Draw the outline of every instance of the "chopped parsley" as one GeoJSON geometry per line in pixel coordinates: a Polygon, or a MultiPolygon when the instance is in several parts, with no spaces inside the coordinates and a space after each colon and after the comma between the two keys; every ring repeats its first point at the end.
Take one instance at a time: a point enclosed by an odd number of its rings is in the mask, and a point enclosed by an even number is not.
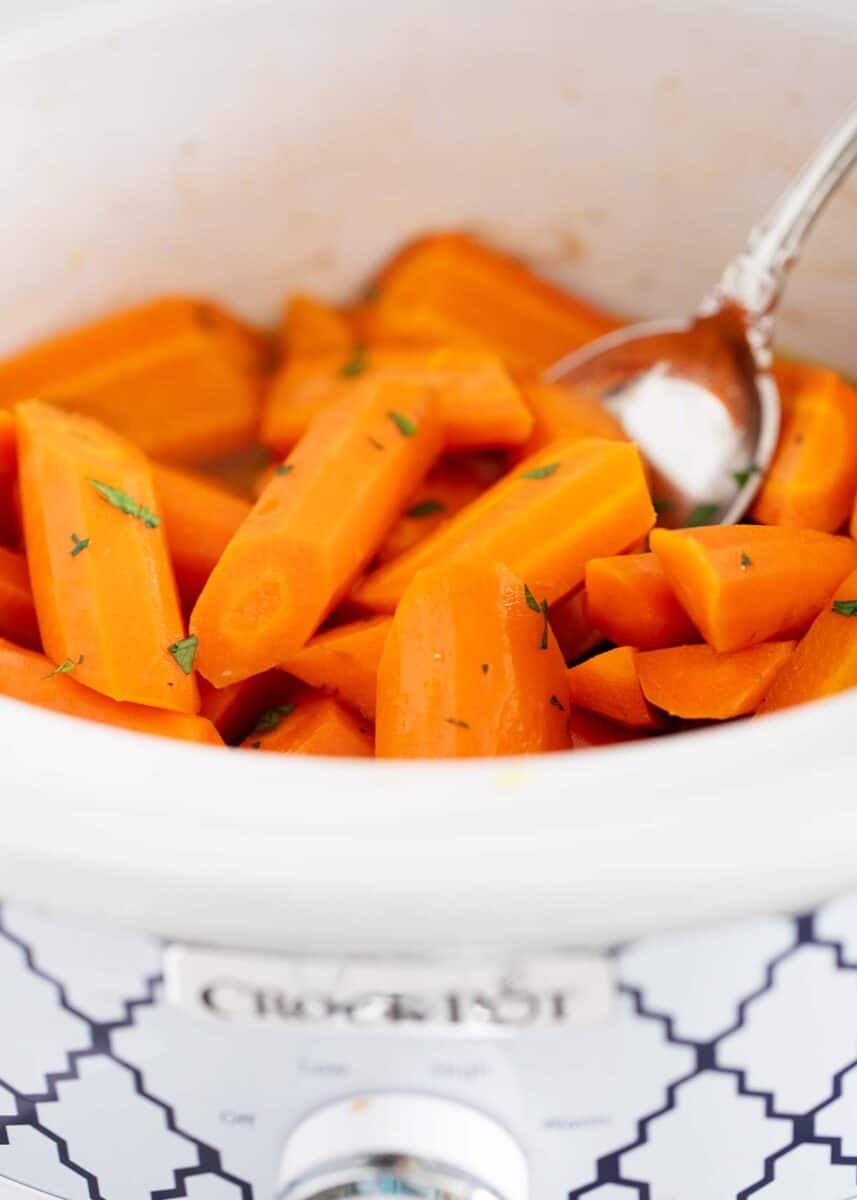
{"type": "Polygon", "coordinates": [[[468,722],[452,717],[445,718],[446,722],[455,727],[468,730],[471,728],[468,722]]]}
{"type": "Polygon", "coordinates": [[[167,649],[185,675],[189,675],[192,671],[198,646],[198,639],[197,635],[191,635],[172,644],[167,649]]]}
{"type": "Polygon", "coordinates": [[[418,427],[414,421],[406,415],[396,411],[388,411],[387,415],[403,436],[410,437],[414,436],[418,431],[418,427]]]}
{"type": "Polygon", "coordinates": [[[70,672],[77,666],[81,665],[84,661],[84,657],[82,653],[76,661],[69,658],[67,658],[50,672],[44,679],[50,679],[56,676],[70,672]]]}
{"type": "Polygon", "coordinates": [[[699,504],[689,514],[687,522],[687,527],[697,527],[709,524],[715,516],[718,510],[718,506],[714,504],[699,504]]]}
{"type": "Polygon", "coordinates": [[[103,496],[106,501],[126,514],[140,520],[148,528],[157,528],[161,522],[160,518],[143,505],[136,502],[125,492],[96,480],[91,479],[87,481],[103,496]]]}
{"type": "Polygon", "coordinates": [[[742,552],[741,556],[740,565],[743,570],[753,565],[753,561],[750,557],[746,552],[742,552]]]}
{"type": "Polygon", "coordinates": [[[541,600],[540,610],[543,618],[543,627],[539,645],[539,649],[544,651],[548,649],[549,622],[548,619],[548,607],[546,599],[541,600]]]}
{"type": "Polygon", "coordinates": [[[524,592],[527,605],[531,610],[537,613],[541,613],[541,606],[527,585],[525,583],[524,588],[524,592]]]}
{"type": "Polygon", "coordinates": [[[487,674],[489,670],[489,663],[481,663],[481,670],[483,675],[487,674]]]}
{"type": "Polygon", "coordinates": [[[356,343],[353,348],[350,356],[341,367],[339,373],[341,377],[346,379],[355,378],[363,374],[366,370],[368,366],[366,355],[366,347],[361,343],[356,343]]]}
{"type": "Polygon", "coordinates": [[[258,740],[251,743],[251,748],[256,749],[260,749],[261,747],[261,741],[258,741],[258,740]]]}
{"type": "Polygon", "coordinates": [[[377,450],[384,451],[384,444],[372,435],[367,435],[368,439],[372,446],[377,450]]]}
{"type": "Polygon", "coordinates": [[[268,708],[261,715],[252,733],[265,733],[270,732],[278,728],[282,721],[294,711],[297,706],[293,703],[268,708]]]}
{"type": "Polygon", "coordinates": [[[416,504],[406,511],[406,516],[414,518],[421,518],[445,511],[445,505],[441,502],[435,499],[430,498],[416,504]]]}
{"type": "Polygon", "coordinates": [[[275,476],[284,476],[290,474],[294,469],[293,465],[289,463],[285,463],[278,465],[275,471],[275,476]]]}
{"type": "Polygon", "coordinates": [[[552,694],[550,698],[550,703],[552,706],[557,708],[561,711],[565,712],[565,707],[555,694],[552,694]]]}
{"type": "Polygon", "coordinates": [[[82,539],[78,537],[76,533],[71,533],[71,539],[73,546],[70,552],[71,557],[75,557],[89,547],[91,539],[87,537],[82,539]]]}
{"type": "Polygon", "coordinates": [[[739,488],[743,488],[755,474],[758,474],[760,469],[756,464],[750,464],[747,468],[732,472],[732,476],[739,488]]]}
{"type": "Polygon", "coordinates": [[[534,468],[522,474],[520,478],[524,479],[539,480],[547,478],[554,474],[560,466],[560,462],[555,462],[534,468]]]}
{"type": "Polygon", "coordinates": [[[848,617],[857,617],[857,599],[852,600],[837,600],[832,603],[832,611],[840,615],[848,617]]]}

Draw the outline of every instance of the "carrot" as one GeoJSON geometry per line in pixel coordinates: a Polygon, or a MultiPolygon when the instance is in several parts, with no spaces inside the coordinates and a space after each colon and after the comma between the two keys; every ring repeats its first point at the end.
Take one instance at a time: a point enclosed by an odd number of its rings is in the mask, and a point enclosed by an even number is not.
{"type": "Polygon", "coordinates": [[[391,622],[389,617],[378,617],[373,619],[348,623],[319,634],[283,664],[283,669],[309,685],[335,695],[371,721],[375,716],[378,667],[391,622]]]}
{"type": "Polygon", "coordinates": [[[0,364],[0,408],[36,396],[104,421],[155,456],[186,461],[215,457],[253,442],[258,417],[264,343],[256,334],[217,307],[188,298],[165,298],[116,315],[32,347],[0,364]]]}
{"type": "Polygon", "coordinates": [[[605,640],[604,634],[591,622],[587,610],[585,590],[581,588],[557,602],[550,609],[549,616],[551,627],[567,662],[573,662],[583,657],[605,640]]]}
{"type": "Polygon", "coordinates": [[[591,559],[586,566],[586,595],[589,620],[603,632],[606,638],[618,645],[629,645],[639,649],[648,650],[698,641],[700,635],[674,595],[658,558],[652,552],[591,559]]]}
{"type": "Polygon", "coordinates": [[[850,523],[850,536],[857,541],[857,496],[855,500],[850,523]]]}
{"type": "Polygon", "coordinates": [[[32,595],[26,558],[21,554],[0,546],[0,637],[8,639],[20,645],[37,650],[41,648],[41,640],[32,595]]]}
{"type": "Polygon", "coordinates": [[[57,672],[52,661],[41,654],[22,648],[0,638],[0,694],[24,702],[71,716],[149,734],[214,745],[222,745],[222,740],[211,722],[204,718],[132,703],[118,702],[76,681],[71,673],[57,672]]]}
{"type": "Polygon", "coordinates": [[[537,596],[552,604],[576,588],[583,580],[585,561],[595,556],[618,552],[648,531],[655,520],[638,452],[630,443],[589,439],[555,443],[521,464],[427,539],[371,574],[355,591],[355,599],[371,611],[392,612],[411,579],[421,567],[440,564],[475,550],[502,563],[527,582],[537,596]]]}
{"type": "Polygon", "coordinates": [[[362,723],[334,698],[309,692],[299,694],[294,702],[269,709],[260,716],[257,726],[242,743],[243,748],[286,754],[296,754],[353,757],[372,757],[374,752],[372,732],[368,724],[362,723]]]}
{"type": "Polygon", "coordinates": [[[202,674],[217,687],[234,682],[286,661],[304,644],[344,594],[389,530],[414,486],[440,451],[441,429],[431,393],[424,388],[390,381],[359,383],[354,394],[321,413],[288,461],[288,470],[272,480],[224,552],[204,588],[192,615],[191,629],[200,639],[198,665],[202,674]]]}
{"type": "Polygon", "coordinates": [[[840,582],[857,566],[857,545],[849,539],[825,533],[779,527],[719,526],[681,530],[655,529],[651,535],[651,545],[678,600],[708,643],[722,654],[768,640],[793,637],[803,633],[840,582]]]}
{"type": "Polygon", "coordinates": [[[383,563],[403,553],[432,533],[485,490],[486,485],[467,463],[446,459],[430,471],[423,483],[410,497],[405,510],[388,534],[378,551],[377,560],[383,563]]]}
{"type": "Polygon", "coordinates": [[[513,445],[526,440],[534,422],[520,391],[498,357],[486,350],[445,346],[425,350],[357,348],[346,354],[288,362],[275,377],[263,413],[261,439],[277,456],[285,453],[300,439],[314,417],[329,404],[353,394],[358,380],[397,380],[434,388],[445,429],[445,446],[452,450],[513,445]]]}
{"type": "Polygon", "coordinates": [[[708,645],[687,645],[649,651],[637,655],[637,673],[643,693],[650,703],[674,716],[691,720],[726,720],[753,713],[794,651],[795,642],[787,641],[765,643],[725,654],[719,654],[708,645]]]}
{"type": "Polygon", "coordinates": [[[622,427],[605,406],[592,397],[577,393],[567,388],[532,378],[524,378],[521,383],[525,400],[534,418],[533,428],[527,441],[513,452],[516,458],[526,457],[540,450],[551,442],[561,439],[600,437],[615,440],[628,440],[622,427]]]}
{"type": "Polygon", "coordinates": [[[474,757],[542,752],[570,748],[566,725],[568,691],[564,661],[543,610],[523,583],[502,565],[475,557],[421,571],[406,591],[397,610],[383,652],[378,676],[376,754],[386,758],[474,757]]]}
{"type": "Polygon", "coordinates": [[[568,723],[573,749],[585,749],[633,741],[647,735],[643,732],[624,726],[571,704],[568,716],[568,723]]]}
{"type": "Polygon", "coordinates": [[[268,708],[291,701],[296,685],[284,672],[273,670],[252,677],[218,690],[204,680],[199,680],[200,698],[200,715],[210,720],[226,743],[233,744],[241,741],[255,724],[260,713],[268,708]]]}
{"type": "Polygon", "coordinates": [[[277,474],[282,464],[272,460],[257,470],[252,481],[251,489],[253,497],[258,500],[270,482],[277,474]]]}
{"type": "Polygon", "coordinates": [[[783,425],[774,459],[764,478],[752,510],[753,517],[762,523],[835,532],[848,519],[857,489],[857,392],[832,370],[806,365],[789,364],[788,370],[778,369],[777,374],[783,405],[783,425]]]}
{"type": "Polygon", "coordinates": [[[537,277],[521,262],[486,246],[464,233],[437,233],[413,241],[393,258],[376,280],[373,310],[376,326],[393,336],[444,340],[463,335],[475,336],[500,353],[511,366],[541,370],[572,350],[618,326],[616,319],[537,277]]]}
{"type": "Polygon", "coordinates": [[[819,614],[759,706],[759,713],[767,713],[836,694],[857,685],[857,570],[854,570],[839,586],[819,614]]]}
{"type": "Polygon", "coordinates": [[[184,630],[149,466],[142,452],[113,432],[87,418],[34,401],[18,406],[17,416],[23,520],[34,599],[45,651],[57,664],[72,663],[79,681],[114,698],[190,713],[198,711],[197,687],[190,670],[192,647],[184,644],[184,630]]]}
{"type": "Polygon", "coordinates": [[[321,303],[309,295],[297,294],[288,299],[283,316],[280,333],[280,345],[283,356],[289,360],[332,354],[345,358],[355,342],[355,333],[346,315],[337,309],[321,303]]]}
{"type": "Polygon", "coordinates": [[[641,689],[637,673],[637,652],[631,647],[618,647],[595,656],[571,668],[568,672],[569,698],[572,705],[589,710],[625,726],[641,730],[653,730],[663,727],[663,720],[648,704],[641,689]]]}
{"type": "Polygon", "coordinates": [[[165,536],[182,602],[188,610],[193,606],[210,574],[235,532],[250,512],[251,504],[213,479],[178,468],[153,463],[152,467],[158,514],[162,517],[165,536]]]}
{"type": "Polygon", "coordinates": [[[17,450],[15,422],[11,413],[0,409],[0,543],[9,546],[16,546],[19,540],[18,515],[15,495],[17,476],[17,450]]]}

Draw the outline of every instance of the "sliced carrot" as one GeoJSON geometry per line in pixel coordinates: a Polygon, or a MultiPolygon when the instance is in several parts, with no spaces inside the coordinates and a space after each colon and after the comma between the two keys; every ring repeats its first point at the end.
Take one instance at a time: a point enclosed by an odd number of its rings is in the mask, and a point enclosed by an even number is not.
{"type": "Polygon", "coordinates": [[[446,459],[436,466],[409,499],[405,510],[387,536],[378,551],[377,560],[383,563],[403,553],[434,532],[452,516],[485,491],[486,485],[467,463],[446,459]]]}
{"type": "Polygon", "coordinates": [[[0,408],[36,396],[104,421],[155,456],[186,461],[215,457],[252,443],[258,420],[264,343],[254,332],[215,306],[184,298],[166,298],[110,317],[35,346],[0,364],[0,408]]]}
{"type": "Polygon", "coordinates": [[[759,713],[771,712],[832,695],[857,686],[857,570],[855,570],[839,586],[819,614],[759,706],[759,713]]]}
{"type": "Polygon", "coordinates": [[[17,450],[16,431],[14,419],[10,412],[0,409],[0,543],[9,546],[17,545],[19,536],[18,521],[18,513],[15,496],[17,476],[17,450]]]}
{"type": "Polygon", "coordinates": [[[77,680],[116,699],[185,712],[198,712],[199,700],[195,681],[169,649],[183,640],[184,630],[148,461],[138,448],[93,420],[34,401],[18,406],[17,417],[23,518],[33,593],[45,651],[57,663],[74,662],[77,680]]]}
{"type": "Polygon", "coordinates": [[[807,365],[789,364],[789,371],[777,371],[783,405],[783,423],[776,453],[763,481],[752,510],[753,517],[762,523],[833,532],[841,528],[849,516],[857,489],[857,392],[832,370],[807,365]]]}
{"type": "Polygon", "coordinates": [[[551,442],[561,439],[600,437],[615,440],[628,440],[622,427],[605,406],[592,397],[577,393],[562,386],[527,377],[521,381],[525,400],[534,418],[534,424],[528,440],[514,451],[515,457],[525,457],[540,450],[551,442]]]}
{"type": "Polygon", "coordinates": [[[675,596],[658,558],[652,552],[591,559],[586,566],[586,595],[589,620],[613,643],[648,650],[699,641],[699,633],[675,596]]]}
{"type": "Polygon", "coordinates": [[[572,705],[589,710],[625,726],[642,730],[653,730],[663,727],[663,720],[648,704],[639,684],[636,666],[637,652],[629,647],[618,647],[595,656],[568,670],[569,698],[572,705]]]}
{"type": "Polygon", "coordinates": [[[706,641],[722,654],[768,640],[798,636],[806,629],[841,581],[857,566],[857,545],[852,540],[817,531],[757,526],[719,526],[681,530],[655,529],[651,535],[651,547],[662,566],[670,586],[706,641]]]}
{"type": "Polygon", "coordinates": [[[194,742],[222,745],[222,740],[211,722],[199,716],[185,714],[137,704],[118,702],[76,681],[71,672],[56,673],[54,663],[41,654],[20,647],[0,638],[0,694],[31,704],[75,717],[145,733],[194,742]]]}
{"type": "Polygon", "coordinates": [[[355,333],[346,315],[339,310],[324,304],[305,294],[296,294],[288,300],[283,316],[280,334],[282,354],[290,360],[331,354],[346,357],[355,343],[355,333]]]}
{"type": "Polygon", "coordinates": [[[370,725],[363,723],[333,697],[300,693],[295,701],[263,713],[258,726],[242,743],[243,748],[286,754],[296,754],[353,757],[371,757],[374,753],[374,744],[370,725]]]}
{"type": "Polygon", "coordinates": [[[198,665],[202,674],[216,686],[224,686],[286,661],[304,644],[345,593],[387,533],[412,490],[439,452],[442,432],[432,394],[424,388],[395,381],[358,383],[354,394],[321,413],[290,458],[287,472],[274,477],[224,552],[202,592],[192,616],[191,629],[200,639],[198,665]]]}
{"type": "Polygon", "coordinates": [[[237,529],[250,512],[251,504],[210,477],[160,464],[152,464],[158,515],[162,517],[165,535],[181,599],[188,610],[192,607],[214,567],[237,529]]]}
{"type": "Polygon", "coordinates": [[[282,464],[274,461],[267,463],[257,470],[252,481],[252,495],[257,500],[271,481],[277,474],[282,464]]]}
{"type": "Polygon", "coordinates": [[[520,580],[499,563],[473,558],[420,571],[402,598],[384,648],[378,675],[376,753],[387,758],[472,757],[532,753],[570,748],[566,725],[568,690],[564,660],[543,612],[520,580]]]}
{"type": "Polygon", "coordinates": [[[517,575],[525,580],[538,598],[552,604],[582,584],[586,560],[596,556],[618,552],[647,532],[655,520],[639,455],[633,444],[596,439],[555,443],[521,464],[424,541],[368,576],[355,591],[355,600],[372,611],[392,612],[411,579],[420,568],[439,564],[475,551],[507,565],[517,575]]]}
{"type": "Polygon", "coordinates": [[[642,731],[629,728],[582,708],[571,705],[568,716],[568,725],[574,750],[592,748],[622,743],[636,740],[646,735],[642,731]]]}
{"type": "Polygon", "coordinates": [[[254,726],[261,712],[274,706],[284,704],[291,700],[295,689],[294,681],[280,671],[272,670],[220,689],[215,688],[204,680],[199,680],[200,696],[200,715],[211,721],[226,743],[234,744],[242,740],[254,726]]]}
{"type": "Polygon", "coordinates": [[[795,642],[787,641],[765,643],[725,654],[719,654],[708,645],[686,645],[638,653],[636,662],[639,681],[645,697],[650,703],[674,716],[691,720],[727,720],[754,712],[793,652],[795,642]]]}
{"type": "Polygon", "coordinates": [[[541,370],[572,350],[618,326],[616,319],[541,279],[520,261],[490,248],[463,233],[439,233],[417,239],[397,254],[381,273],[376,282],[373,310],[376,325],[392,335],[444,339],[466,334],[477,337],[500,353],[511,365],[541,370]]]}
{"type": "Polygon", "coordinates": [[[37,650],[41,648],[41,639],[32,595],[26,558],[21,554],[0,546],[0,637],[8,639],[20,645],[37,650]]]}
{"type": "Polygon", "coordinates": [[[850,536],[857,541],[857,496],[855,500],[850,523],[850,536]]]}
{"type": "Polygon", "coordinates": [[[277,456],[285,453],[300,439],[314,417],[329,404],[353,394],[358,381],[397,379],[434,388],[445,428],[445,446],[452,450],[514,445],[527,439],[534,421],[519,389],[497,355],[486,350],[445,346],[423,350],[393,349],[353,349],[346,354],[288,362],[274,379],[263,413],[261,439],[277,456]]]}
{"type": "Polygon", "coordinates": [[[550,609],[549,615],[550,623],[559,645],[567,662],[573,662],[587,654],[605,640],[605,636],[590,620],[587,609],[585,592],[582,588],[554,604],[550,609]]]}
{"type": "Polygon", "coordinates": [[[335,695],[371,721],[375,716],[378,667],[391,622],[389,617],[378,617],[373,619],[348,623],[319,634],[283,664],[283,669],[311,686],[335,695]]]}

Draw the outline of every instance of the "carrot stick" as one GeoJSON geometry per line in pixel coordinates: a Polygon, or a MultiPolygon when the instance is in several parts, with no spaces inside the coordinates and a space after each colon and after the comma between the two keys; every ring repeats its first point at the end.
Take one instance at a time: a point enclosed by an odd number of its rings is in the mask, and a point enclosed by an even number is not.
{"type": "Polygon", "coordinates": [[[104,421],[155,456],[185,461],[215,457],[250,444],[255,436],[260,397],[263,342],[256,334],[217,307],[186,298],[166,298],[122,313],[49,340],[0,363],[0,408],[35,396],[104,421]]]}
{"type": "Polygon", "coordinates": [[[209,477],[161,464],[152,464],[158,514],[162,517],[165,536],[182,602],[188,610],[192,608],[210,574],[235,532],[250,512],[252,504],[209,477]]]}
{"type": "Polygon", "coordinates": [[[639,730],[654,730],[663,727],[663,720],[648,704],[640,686],[637,673],[637,652],[629,647],[618,647],[595,656],[571,668],[568,672],[569,698],[572,705],[589,710],[618,723],[639,730]]]}
{"type": "Polygon", "coordinates": [[[784,418],[776,453],[764,479],[752,510],[753,517],[762,523],[835,532],[848,518],[857,488],[857,392],[832,370],[806,365],[789,364],[789,369],[776,371],[783,404],[784,418]]]}
{"type": "Polygon", "coordinates": [[[358,380],[397,380],[434,388],[445,427],[445,446],[451,450],[513,445],[526,440],[534,421],[519,389],[496,355],[481,349],[446,347],[423,350],[359,348],[319,359],[289,361],[275,377],[263,413],[261,440],[277,455],[285,454],[303,435],[313,418],[328,405],[353,394],[358,380]]]}
{"type": "Polygon", "coordinates": [[[26,558],[21,554],[0,546],[0,637],[8,639],[20,645],[37,650],[41,649],[41,639],[32,595],[26,558]]]}
{"type": "Polygon", "coordinates": [[[617,744],[637,740],[646,735],[643,731],[631,729],[581,708],[571,705],[569,711],[568,722],[573,750],[585,749],[617,744]]]}
{"type": "Polygon", "coordinates": [[[765,643],[726,654],[719,654],[708,645],[678,646],[639,653],[636,662],[638,676],[643,693],[650,703],[676,717],[693,720],[727,720],[754,712],[793,652],[795,642],[787,641],[765,643]]]}
{"type": "Polygon", "coordinates": [[[293,656],[342,597],[389,530],[413,488],[440,451],[441,429],[431,393],[423,388],[400,383],[371,381],[358,385],[354,395],[322,412],[289,460],[286,473],[275,476],[226,549],[201,593],[190,624],[200,641],[198,668],[214,686],[223,686],[275,666],[293,656]]]}
{"type": "Polygon", "coordinates": [[[255,725],[260,713],[269,708],[287,703],[293,698],[295,684],[284,672],[271,670],[218,690],[201,678],[199,682],[200,696],[200,715],[211,721],[225,742],[232,745],[241,741],[255,725]]]}
{"type": "Polygon", "coordinates": [[[642,650],[650,650],[699,641],[699,634],[674,594],[658,558],[652,552],[593,559],[586,564],[586,595],[588,616],[591,622],[603,631],[606,638],[618,645],[629,645],[642,650]]]}
{"type": "Polygon", "coordinates": [[[222,745],[222,741],[213,725],[202,717],[169,711],[133,703],[120,703],[76,681],[71,672],[57,672],[52,661],[42,655],[0,639],[0,694],[24,702],[71,716],[149,734],[212,745],[222,745]]]}
{"type": "Polygon", "coordinates": [[[585,589],[579,589],[551,606],[549,616],[551,626],[566,661],[573,662],[583,657],[605,640],[605,635],[591,622],[587,610],[585,589]]]}
{"type": "Polygon", "coordinates": [[[475,557],[421,571],[402,597],[384,648],[378,675],[376,753],[387,758],[479,757],[543,752],[570,748],[566,725],[568,692],[564,660],[547,622],[547,615],[524,584],[502,565],[475,557]]]}
{"type": "Polygon", "coordinates": [[[637,449],[629,443],[589,439],[555,443],[521,464],[427,539],[371,574],[355,591],[355,600],[371,611],[392,612],[414,574],[425,566],[438,565],[473,550],[501,562],[530,585],[537,597],[553,604],[581,584],[587,559],[620,551],[648,531],[655,519],[637,449]]]}
{"type": "Polygon", "coordinates": [[[539,451],[551,442],[561,439],[599,437],[615,440],[628,440],[622,427],[605,406],[592,397],[581,394],[561,386],[526,377],[521,382],[525,400],[534,418],[532,431],[527,441],[513,452],[515,458],[524,458],[539,451]]]}
{"type": "Polygon", "coordinates": [[[445,459],[430,471],[425,480],[409,499],[405,510],[388,534],[378,551],[377,560],[382,563],[398,556],[434,532],[452,516],[486,490],[486,484],[466,463],[445,459]]]}
{"type": "Polygon", "coordinates": [[[295,294],[288,300],[283,315],[280,333],[280,346],[283,357],[289,360],[332,354],[344,359],[350,352],[356,339],[354,330],[346,315],[339,310],[326,305],[305,294],[295,294]]]}
{"type": "Polygon", "coordinates": [[[311,686],[333,694],[371,721],[375,719],[377,679],[380,660],[391,622],[389,617],[378,617],[373,619],[345,624],[316,636],[283,664],[283,669],[311,686]]]}
{"type": "Polygon", "coordinates": [[[370,725],[363,723],[334,698],[305,692],[299,694],[293,702],[263,712],[256,727],[242,743],[242,748],[285,754],[296,754],[353,757],[372,757],[374,753],[373,739],[370,725]]]}
{"type": "Polygon", "coordinates": [[[857,545],[849,539],[815,531],[779,527],[719,526],[681,530],[655,529],[649,541],[676,596],[706,641],[722,654],[761,642],[797,636],[804,632],[840,582],[857,566],[857,545]]]}
{"type": "Polygon", "coordinates": [[[18,513],[15,496],[17,476],[17,448],[15,423],[12,414],[0,408],[0,543],[9,546],[16,546],[19,540],[18,513]]]}
{"type": "Polygon", "coordinates": [[[857,569],[840,584],[819,614],[764,698],[758,710],[760,714],[775,711],[835,694],[857,686],[857,569]]]}
{"type": "Polygon", "coordinates": [[[372,306],[376,327],[398,337],[449,339],[463,335],[478,337],[502,355],[511,365],[541,370],[572,350],[618,326],[616,319],[542,280],[520,262],[461,233],[439,233],[417,239],[398,253],[380,274],[373,290],[377,294],[372,306]]]}
{"type": "Polygon", "coordinates": [[[197,685],[191,673],[192,647],[183,645],[184,631],[149,465],[141,450],[92,420],[34,401],[18,406],[17,417],[23,518],[33,594],[45,651],[57,664],[73,662],[77,680],[114,698],[189,713],[198,711],[197,685]]]}

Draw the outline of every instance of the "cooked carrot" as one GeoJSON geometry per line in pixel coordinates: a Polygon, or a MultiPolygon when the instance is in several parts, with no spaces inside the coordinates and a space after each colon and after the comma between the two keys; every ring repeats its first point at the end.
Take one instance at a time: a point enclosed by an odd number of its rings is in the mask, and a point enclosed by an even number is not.
{"type": "Polygon", "coordinates": [[[855,500],[850,523],[850,536],[857,541],[857,496],[855,500]]]}
{"type": "Polygon", "coordinates": [[[452,450],[514,445],[527,439],[534,420],[518,388],[497,355],[481,349],[443,347],[424,350],[357,348],[341,354],[315,359],[299,359],[287,363],[276,376],[265,404],[260,439],[278,455],[285,454],[300,439],[314,417],[329,404],[354,394],[356,382],[399,380],[434,388],[445,428],[445,446],[452,450]]]}
{"type": "Polygon", "coordinates": [[[36,396],[104,421],[155,456],[185,461],[212,458],[252,443],[259,413],[263,344],[256,334],[215,306],[184,298],[166,298],[116,315],[37,345],[0,364],[0,408],[36,396]]]}
{"type": "Polygon", "coordinates": [[[305,294],[296,294],[290,298],[284,311],[280,334],[282,355],[289,360],[333,354],[343,358],[348,355],[355,342],[355,332],[346,315],[339,310],[324,304],[305,294]]]}
{"type": "Polygon", "coordinates": [[[568,689],[564,661],[543,609],[523,582],[500,564],[475,557],[421,571],[402,597],[384,648],[378,675],[376,753],[387,758],[470,757],[532,753],[570,748],[567,729],[568,689]]]}
{"type": "Polygon", "coordinates": [[[377,327],[394,336],[446,340],[463,334],[478,337],[501,354],[513,366],[541,370],[574,349],[619,326],[613,317],[547,283],[516,259],[499,252],[462,233],[440,233],[417,239],[397,254],[376,279],[373,311],[377,327]]]}
{"type": "Polygon", "coordinates": [[[130,701],[183,712],[197,712],[199,703],[195,680],[190,672],[193,647],[184,644],[184,630],[148,461],[140,450],[110,430],[87,418],[33,400],[17,408],[22,508],[33,594],[45,651],[57,664],[72,663],[78,680],[118,701],[130,701]]]}
{"type": "Polygon", "coordinates": [[[832,695],[857,686],[857,570],[854,570],[839,586],[825,605],[768,691],[759,708],[759,713],[771,712],[832,695]]]}
{"type": "Polygon", "coordinates": [[[432,469],[418,489],[410,497],[404,512],[390,531],[378,551],[377,560],[382,563],[398,556],[434,532],[452,516],[486,490],[486,485],[468,463],[445,459],[432,469]]]}
{"type": "Polygon", "coordinates": [[[857,489],[857,392],[833,371],[815,366],[790,364],[788,370],[779,369],[777,373],[783,404],[783,422],[778,445],[772,464],[766,473],[752,510],[753,517],[762,523],[833,532],[841,528],[849,516],[857,489]]]}
{"type": "Polygon", "coordinates": [[[305,647],[283,663],[283,669],[313,687],[335,695],[371,721],[375,716],[378,667],[391,622],[389,617],[378,617],[373,619],[348,623],[322,633],[310,640],[305,647]]]}
{"type": "Polygon", "coordinates": [[[41,639],[32,595],[26,558],[23,554],[0,546],[0,637],[9,639],[19,645],[37,650],[41,648],[41,639]]]}
{"type": "Polygon", "coordinates": [[[794,651],[794,641],[764,643],[726,654],[719,654],[706,644],[679,646],[639,653],[636,660],[639,682],[646,699],[652,704],[674,716],[691,720],[726,720],[753,713],[794,651]]]}
{"type": "Polygon", "coordinates": [[[603,631],[606,638],[618,645],[628,645],[646,651],[700,640],[700,635],[675,596],[657,557],[652,552],[591,559],[586,566],[586,594],[588,615],[591,622],[603,631]]]}
{"type": "Polygon", "coordinates": [[[663,719],[648,704],[641,689],[637,674],[637,652],[629,647],[618,647],[595,656],[568,670],[569,699],[572,705],[589,710],[625,726],[642,730],[653,730],[663,726],[663,719]]]}
{"type": "Polygon", "coordinates": [[[286,754],[296,754],[353,757],[371,757],[374,753],[373,737],[370,725],[359,720],[334,698],[307,692],[298,694],[295,701],[268,710],[262,714],[256,727],[242,743],[243,748],[286,754]]]}
{"type": "Polygon", "coordinates": [[[637,740],[647,735],[644,731],[632,729],[609,720],[585,709],[570,705],[568,723],[573,749],[586,749],[622,743],[637,740]]]}
{"type": "Polygon", "coordinates": [[[567,388],[525,376],[521,383],[525,400],[534,418],[533,429],[526,443],[514,450],[515,458],[526,457],[540,450],[551,442],[561,439],[600,437],[615,440],[627,440],[627,436],[619,423],[602,404],[592,397],[577,393],[567,388]]]}
{"type": "Polygon", "coordinates": [[[232,745],[241,741],[254,726],[261,712],[269,708],[289,702],[293,697],[296,685],[283,671],[272,670],[220,689],[215,688],[202,678],[199,682],[200,696],[200,715],[211,721],[225,742],[232,745]]]}
{"type": "Polygon", "coordinates": [[[591,622],[587,610],[585,590],[581,588],[551,606],[549,614],[550,623],[566,661],[570,663],[580,659],[605,640],[604,634],[591,622]]]}
{"type": "Polygon", "coordinates": [[[411,384],[371,382],[357,385],[354,395],[322,412],[290,458],[285,473],[275,476],[224,552],[202,592],[192,616],[191,629],[200,639],[198,665],[202,674],[216,686],[224,686],[286,661],[305,643],[344,594],[389,530],[412,490],[439,452],[442,432],[431,391],[411,384]]]}
{"type": "Polygon", "coordinates": [[[355,592],[355,599],[371,611],[392,612],[411,579],[420,568],[441,563],[475,550],[508,566],[516,575],[526,580],[538,598],[553,604],[582,583],[586,561],[595,556],[618,552],[648,531],[655,519],[638,453],[633,444],[596,439],[555,443],[528,459],[464,509],[430,537],[368,576],[355,592]]]}
{"type": "Polygon", "coordinates": [[[210,477],[160,464],[152,464],[153,476],[158,513],[161,517],[178,588],[183,603],[188,610],[192,607],[214,567],[237,529],[250,512],[251,504],[210,477]]]}
{"type": "Polygon", "coordinates": [[[11,413],[0,409],[0,544],[13,546],[19,543],[18,514],[15,495],[17,476],[17,450],[15,422],[11,413]]]}
{"type": "Polygon", "coordinates": [[[706,641],[722,654],[761,642],[797,636],[803,633],[841,581],[857,566],[857,545],[850,539],[816,531],[756,526],[719,526],[681,530],[655,529],[651,535],[651,547],[662,566],[671,588],[706,641]]]}
{"type": "Polygon", "coordinates": [[[118,702],[76,681],[71,672],[57,672],[53,662],[41,654],[20,647],[0,638],[0,694],[21,701],[68,715],[140,732],[194,742],[222,745],[222,740],[211,722],[202,717],[131,703],[118,702]]]}

